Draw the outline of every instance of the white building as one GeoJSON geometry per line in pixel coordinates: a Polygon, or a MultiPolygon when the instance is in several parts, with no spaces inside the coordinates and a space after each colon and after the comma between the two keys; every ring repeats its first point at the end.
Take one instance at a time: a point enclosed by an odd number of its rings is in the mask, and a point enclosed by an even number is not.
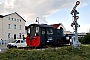
{"type": "Polygon", "coordinates": [[[19,14],[15,12],[16,13],[12,13],[4,16],[0,15],[0,39],[6,40],[9,39],[13,39],[22,38],[22,36],[25,32],[25,22],[26,22],[19,14]]]}

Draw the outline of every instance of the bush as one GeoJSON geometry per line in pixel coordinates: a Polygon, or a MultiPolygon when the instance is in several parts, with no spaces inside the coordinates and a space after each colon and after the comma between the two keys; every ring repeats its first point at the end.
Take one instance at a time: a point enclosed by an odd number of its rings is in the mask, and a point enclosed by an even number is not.
{"type": "Polygon", "coordinates": [[[81,43],[86,44],[90,44],[90,33],[89,33],[85,36],[84,37],[81,41],[81,43]]]}
{"type": "Polygon", "coordinates": [[[79,42],[81,42],[83,38],[78,38],[79,42]]]}
{"type": "Polygon", "coordinates": [[[81,46],[80,49],[75,49],[70,46],[64,46],[66,47],[61,47],[57,49],[55,48],[50,48],[43,50],[36,50],[36,49],[28,51],[29,50],[22,50],[14,49],[10,49],[3,53],[0,53],[0,60],[90,60],[90,46],[81,46]]]}

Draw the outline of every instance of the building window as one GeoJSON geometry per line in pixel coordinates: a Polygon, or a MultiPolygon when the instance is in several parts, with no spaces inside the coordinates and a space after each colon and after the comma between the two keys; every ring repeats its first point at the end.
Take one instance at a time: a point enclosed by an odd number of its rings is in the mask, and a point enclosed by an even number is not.
{"type": "Polygon", "coordinates": [[[14,34],[14,39],[16,39],[16,34],[14,34]]]}
{"type": "Polygon", "coordinates": [[[20,24],[20,29],[21,31],[22,27],[20,24]]]}
{"type": "Polygon", "coordinates": [[[14,21],[16,21],[16,18],[14,18],[14,21]]]}
{"type": "Polygon", "coordinates": [[[7,19],[10,20],[10,17],[7,19]]]}
{"type": "Polygon", "coordinates": [[[21,23],[21,20],[20,21],[21,23]]]}
{"type": "Polygon", "coordinates": [[[8,29],[10,29],[11,28],[9,23],[8,25],[8,29]]]}
{"type": "Polygon", "coordinates": [[[13,17],[12,20],[13,22],[13,17]]]}
{"type": "Polygon", "coordinates": [[[10,33],[8,33],[8,40],[10,37],[10,33]]]}
{"type": "Polygon", "coordinates": [[[19,22],[19,19],[17,19],[17,22],[19,22]]]}
{"type": "Polygon", "coordinates": [[[16,29],[16,25],[14,23],[14,29],[16,29]]]}
{"type": "Polygon", "coordinates": [[[19,38],[21,38],[21,33],[19,33],[19,38]]]}

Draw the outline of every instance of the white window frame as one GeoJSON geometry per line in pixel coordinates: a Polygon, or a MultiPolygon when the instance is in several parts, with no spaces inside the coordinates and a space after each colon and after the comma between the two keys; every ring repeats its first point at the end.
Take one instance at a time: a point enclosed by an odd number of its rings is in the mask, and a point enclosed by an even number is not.
{"type": "Polygon", "coordinates": [[[10,20],[10,17],[8,17],[8,20],[10,20]]]}
{"type": "Polygon", "coordinates": [[[20,25],[20,30],[22,30],[22,25],[20,25]]]}
{"type": "Polygon", "coordinates": [[[17,19],[17,22],[19,22],[19,19],[17,19]]]}
{"type": "Polygon", "coordinates": [[[12,28],[11,27],[11,24],[8,24],[8,29],[12,28]]]}
{"type": "Polygon", "coordinates": [[[11,34],[9,32],[8,35],[8,39],[9,39],[11,34]]]}
{"type": "Polygon", "coordinates": [[[14,21],[16,21],[16,18],[14,18],[14,21]]]}
{"type": "Polygon", "coordinates": [[[16,24],[14,24],[14,29],[16,29],[16,24]]]}

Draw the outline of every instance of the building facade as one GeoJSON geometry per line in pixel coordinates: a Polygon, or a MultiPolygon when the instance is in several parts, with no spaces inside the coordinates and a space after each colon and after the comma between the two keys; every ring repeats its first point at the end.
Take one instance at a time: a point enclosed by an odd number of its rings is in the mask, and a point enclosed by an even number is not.
{"type": "Polygon", "coordinates": [[[25,32],[25,22],[26,22],[19,14],[15,12],[16,13],[12,13],[4,16],[0,15],[0,39],[6,40],[11,39],[9,40],[20,38],[24,38],[22,36],[25,32]]]}

